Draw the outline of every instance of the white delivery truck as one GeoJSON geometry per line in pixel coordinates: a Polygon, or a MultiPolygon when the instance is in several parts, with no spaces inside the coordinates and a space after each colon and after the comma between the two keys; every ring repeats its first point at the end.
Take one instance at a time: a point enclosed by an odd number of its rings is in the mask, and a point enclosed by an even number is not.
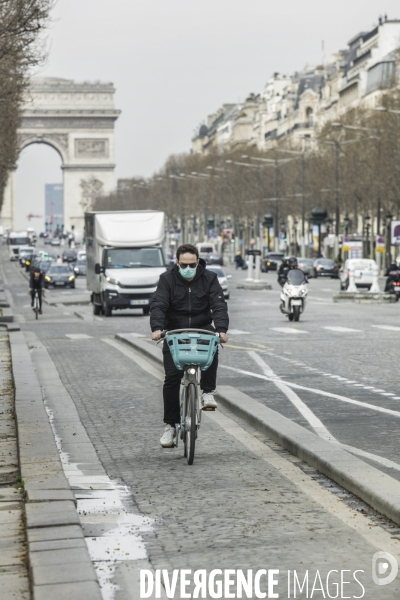
{"type": "Polygon", "coordinates": [[[7,242],[9,246],[9,256],[10,260],[18,260],[19,256],[19,248],[23,246],[31,246],[31,241],[27,231],[23,231],[21,232],[10,232],[7,242]]]}
{"type": "Polygon", "coordinates": [[[166,269],[162,245],[165,233],[164,212],[143,211],[85,212],[87,264],[87,288],[92,294],[91,298],[94,315],[112,316],[112,309],[142,308],[145,315],[149,313],[149,305],[160,276],[166,269]]]}

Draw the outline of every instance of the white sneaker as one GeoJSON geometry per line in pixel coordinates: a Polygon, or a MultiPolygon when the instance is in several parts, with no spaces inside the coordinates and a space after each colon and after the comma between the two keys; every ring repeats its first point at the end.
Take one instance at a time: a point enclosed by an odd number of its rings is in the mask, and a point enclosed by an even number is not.
{"type": "Polygon", "coordinates": [[[218,408],[217,407],[217,403],[214,397],[215,392],[207,393],[203,392],[202,395],[201,402],[202,408],[207,409],[207,408],[212,409],[218,408]]]}
{"type": "Polygon", "coordinates": [[[174,447],[175,445],[174,439],[176,436],[176,429],[170,425],[166,425],[163,434],[160,439],[160,443],[162,447],[167,448],[174,447]]]}

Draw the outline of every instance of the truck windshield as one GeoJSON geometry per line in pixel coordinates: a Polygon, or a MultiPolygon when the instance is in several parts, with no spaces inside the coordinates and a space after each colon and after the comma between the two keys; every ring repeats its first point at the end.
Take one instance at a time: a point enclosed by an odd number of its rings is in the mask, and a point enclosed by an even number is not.
{"type": "Polygon", "coordinates": [[[109,269],[130,268],[164,267],[163,256],[160,248],[150,248],[116,248],[106,250],[105,267],[109,269]]]}
{"type": "Polygon", "coordinates": [[[27,245],[30,243],[30,239],[27,237],[19,237],[21,238],[15,237],[10,237],[10,245],[27,245]]]}

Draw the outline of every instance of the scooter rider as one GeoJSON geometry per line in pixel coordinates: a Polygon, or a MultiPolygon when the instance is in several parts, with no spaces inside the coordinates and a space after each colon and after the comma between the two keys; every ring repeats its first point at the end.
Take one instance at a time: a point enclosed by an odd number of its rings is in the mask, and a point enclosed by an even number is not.
{"type": "Polygon", "coordinates": [[[391,283],[396,279],[398,279],[400,271],[400,269],[395,261],[393,260],[387,270],[385,274],[387,277],[385,288],[384,292],[386,292],[390,291],[391,283]]]}
{"type": "Polygon", "coordinates": [[[278,282],[282,287],[286,283],[287,279],[288,272],[292,269],[297,269],[298,267],[298,263],[297,258],[292,256],[287,259],[284,260],[281,264],[278,271],[278,282]]]}
{"type": "MultiPolygon", "coordinates": [[[[160,340],[163,330],[195,328],[218,332],[223,343],[228,341],[227,332],[229,324],[227,306],[222,289],[215,273],[206,269],[206,262],[199,258],[198,248],[189,244],[183,244],[176,251],[177,260],[175,265],[160,276],[159,282],[150,304],[150,323],[153,340],[160,340]]],[[[179,394],[182,372],[176,368],[168,346],[164,342],[163,355],[165,374],[163,390],[165,428],[159,444],[163,447],[174,447],[175,425],[180,419],[179,394]]],[[[202,407],[216,408],[217,404],[214,398],[218,361],[218,353],[216,353],[212,365],[201,375],[202,407]]]]}

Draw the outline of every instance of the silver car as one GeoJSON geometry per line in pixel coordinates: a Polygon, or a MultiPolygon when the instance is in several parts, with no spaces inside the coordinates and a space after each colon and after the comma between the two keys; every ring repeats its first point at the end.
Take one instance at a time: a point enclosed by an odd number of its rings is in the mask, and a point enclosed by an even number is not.
{"type": "Polygon", "coordinates": [[[230,296],[229,291],[228,280],[233,276],[229,275],[226,275],[222,268],[218,266],[212,265],[207,265],[207,269],[216,273],[224,294],[224,299],[228,300],[230,296]]]}
{"type": "Polygon", "coordinates": [[[299,268],[303,271],[308,278],[314,278],[315,276],[315,269],[314,265],[315,259],[309,258],[298,258],[298,264],[299,268]]]}

